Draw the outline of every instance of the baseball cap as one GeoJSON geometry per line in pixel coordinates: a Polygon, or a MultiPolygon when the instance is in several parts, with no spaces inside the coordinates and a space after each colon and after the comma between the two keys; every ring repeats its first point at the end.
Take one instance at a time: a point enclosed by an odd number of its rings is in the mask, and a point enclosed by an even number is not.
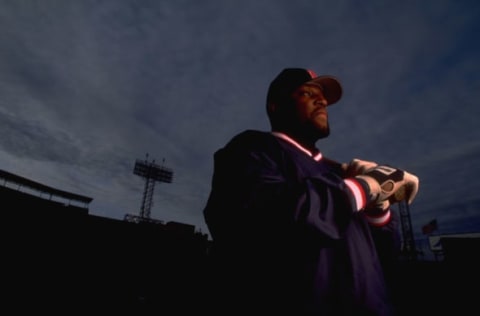
{"type": "Polygon", "coordinates": [[[292,92],[302,85],[308,83],[315,84],[321,86],[328,104],[331,105],[339,101],[342,95],[342,87],[339,81],[334,76],[324,75],[319,76],[311,70],[302,68],[284,68],[270,84],[267,96],[267,103],[283,102],[281,101],[289,97],[292,92]]]}

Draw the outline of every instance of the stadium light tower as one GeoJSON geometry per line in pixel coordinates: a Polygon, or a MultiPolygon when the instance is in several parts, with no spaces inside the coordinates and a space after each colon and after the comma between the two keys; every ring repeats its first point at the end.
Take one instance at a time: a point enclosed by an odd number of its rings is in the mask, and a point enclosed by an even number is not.
{"type": "Polygon", "coordinates": [[[410,210],[407,201],[401,201],[398,205],[398,209],[400,217],[401,226],[403,239],[403,243],[402,252],[405,258],[409,261],[417,261],[417,251],[414,238],[410,214],[410,210]]]}
{"type": "Polygon", "coordinates": [[[140,214],[140,219],[150,219],[150,211],[153,204],[153,194],[156,181],[168,183],[171,183],[173,178],[173,172],[171,169],[155,164],[155,160],[148,162],[148,152],[146,155],[146,159],[144,160],[137,159],[134,168],[133,173],[144,178],[145,180],[145,185],[141,207],[140,214]]]}

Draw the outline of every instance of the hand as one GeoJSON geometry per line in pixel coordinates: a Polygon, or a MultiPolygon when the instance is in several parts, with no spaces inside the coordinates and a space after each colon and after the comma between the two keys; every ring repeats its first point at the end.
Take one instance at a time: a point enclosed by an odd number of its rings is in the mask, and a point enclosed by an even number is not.
{"type": "Polygon", "coordinates": [[[388,200],[384,200],[386,201],[376,203],[376,204],[370,206],[364,210],[365,215],[367,220],[371,225],[376,226],[382,226],[389,222],[390,218],[391,218],[390,203],[388,200]]]}
{"type": "Polygon", "coordinates": [[[410,204],[412,203],[418,192],[419,186],[419,181],[418,177],[408,172],[404,171],[404,184],[399,189],[395,191],[391,198],[389,199],[390,203],[393,203],[405,200],[410,204]]]}
{"type": "Polygon", "coordinates": [[[345,165],[346,173],[347,177],[352,177],[363,174],[367,171],[377,166],[378,166],[378,164],[374,162],[357,159],[355,158],[348,164],[343,164],[345,165]]]}
{"type": "Polygon", "coordinates": [[[393,204],[400,201],[405,200],[410,204],[412,203],[417,193],[418,193],[419,181],[416,176],[405,171],[387,166],[377,166],[368,170],[363,174],[355,176],[356,178],[364,180],[368,185],[370,189],[369,195],[370,201],[374,204],[381,203],[386,200],[393,204]]]}
{"type": "Polygon", "coordinates": [[[367,208],[365,210],[366,212],[374,214],[377,213],[382,213],[388,211],[390,208],[391,204],[389,200],[385,200],[381,202],[377,202],[376,204],[371,205],[367,208]]]}

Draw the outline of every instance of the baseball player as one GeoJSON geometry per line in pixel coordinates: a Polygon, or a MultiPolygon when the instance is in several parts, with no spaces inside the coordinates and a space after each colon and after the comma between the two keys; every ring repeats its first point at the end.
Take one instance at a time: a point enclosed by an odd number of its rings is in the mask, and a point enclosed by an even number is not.
{"type": "Polygon", "coordinates": [[[280,72],[270,84],[267,95],[266,108],[271,125],[271,131],[247,130],[238,134],[214,154],[214,170],[209,198],[204,209],[204,216],[213,240],[210,304],[211,308],[224,314],[234,312],[303,315],[392,315],[394,311],[385,278],[382,258],[387,258],[398,244],[398,222],[390,208],[391,204],[403,200],[412,203],[418,191],[419,180],[416,176],[403,170],[369,161],[354,159],[348,163],[340,164],[326,158],[316,146],[317,141],[329,135],[328,107],[338,102],[342,95],[342,86],[334,76],[318,76],[312,71],[301,68],[287,68],[280,72]]]}

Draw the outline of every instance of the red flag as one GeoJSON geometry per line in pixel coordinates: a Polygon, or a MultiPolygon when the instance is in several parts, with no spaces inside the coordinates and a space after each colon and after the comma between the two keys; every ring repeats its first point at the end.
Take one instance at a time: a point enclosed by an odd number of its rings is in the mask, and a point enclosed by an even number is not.
{"type": "Polygon", "coordinates": [[[437,221],[438,220],[434,219],[427,224],[422,227],[422,233],[426,235],[430,234],[438,228],[437,221]]]}

